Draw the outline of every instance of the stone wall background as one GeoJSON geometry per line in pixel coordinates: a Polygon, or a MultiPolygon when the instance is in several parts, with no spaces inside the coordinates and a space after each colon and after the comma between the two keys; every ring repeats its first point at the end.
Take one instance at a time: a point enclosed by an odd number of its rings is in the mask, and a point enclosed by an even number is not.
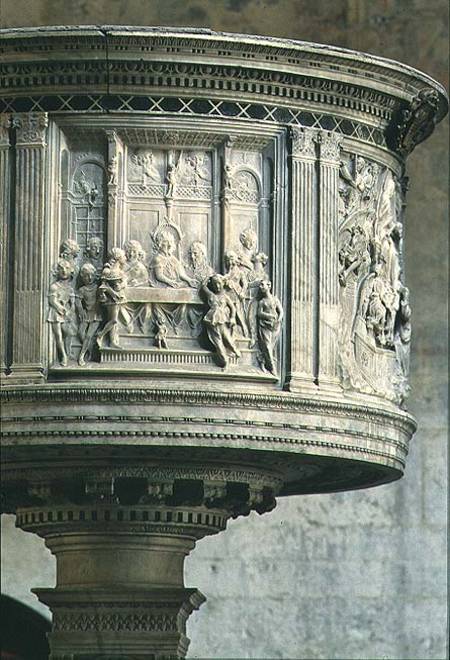
{"type": "MultiPolygon", "coordinates": [[[[188,633],[192,640],[189,657],[258,658],[438,660],[447,657],[446,603],[447,365],[446,299],[448,264],[447,185],[448,178],[447,119],[426,143],[419,146],[409,160],[410,189],[405,242],[407,282],[411,290],[414,318],[410,410],[416,417],[420,427],[413,441],[406,474],[400,482],[371,490],[330,495],[295,497],[279,501],[275,512],[232,522],[227,533],[201,541],[187,564],[186,584],[199,587],[209,600],[190,620],[188,633]]],[[[219,30],[264,34],[335,44],[399,60],[423,70],[446,85],[448,73],[448,5],[446,0],[176,0],[0,0],[0,23],[2,27],[66,24],[121,24],[210,27],[219,30]]],[[[55,585],[54,560],[39,538],[15,529],[13,516],[3,516],[3,591],[39,609],[46,610],[28,590],[33,587],[55,585]]]]}

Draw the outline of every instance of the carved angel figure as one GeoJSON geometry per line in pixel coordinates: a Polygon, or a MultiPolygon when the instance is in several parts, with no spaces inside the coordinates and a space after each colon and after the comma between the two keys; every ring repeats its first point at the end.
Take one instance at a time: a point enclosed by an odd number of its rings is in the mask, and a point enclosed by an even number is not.
{"type": "Polygon", "coordinates": [[[133,240],[128,240],[123,247],[127,260],[124,269],[127,276],[127,285],[130,287],[148,286],[148,272],[146,267],[143,263],[146,255],[139,241],[133,240]]]}
{"type": "Polygon", "coordinates": [[[82,344],[78,359],[78,363],[81,367],[85,365],[85,357],[91,351],[94,337],[102,320],[97,297],[97,271],[94,265],[90,263],[85,263],[80,270],[80,279],[82,284],[78,289],[75,296],[75,305],[79,321],[79,334],[82,344]]]}
{"type": "Polygon", "coordinates": [[[271,293],[271,282],[264,280],[260,283],[258,292],[259,298],[257,308],[257,326],[258,342],[262,357],[262,361],[265,368],[274,375],[277,373],[275,356],[274,355],[275,345],[280,332],[283,315],[283,311],[281,303],[279,299],[271,293]]]}
{"type": "Polygon", "coordinates": [[[235,307],[230,297],[226,292],[224,288],[224,276],[216,274],[209,278],[207,282],[203,287],[203,291],[206,297],[209,308],[203,319],[208,336],[215,349],[219,364],[225,368],[229,360],[228,353],[240,358],[240,353],[236,346],[233,336],[233,329],[236,323],[236,312],[235,307]]]}
{"type": "Polygon", "coordinates": [[[151,265],[151,271],[154,279],[157,286],[162,286],[176,288],[181,288],[186,284],[191,287],[196,287],[198,282],[188,276],[181,262],[174,254],[176,246],[174,238],[170,231],[165,230],[161,234],[156,242],[157,253],[153,259],[151,265]]]}
{"type": "Polygon", "coordinates": [[[55,340],[58,357],[61,366],[67,366],[70,348],[67,344],[70,342],[71,334],[69,330],[70,320],[70,314],[72,310],[74,302],[74,292],[71,284],[71,280],[73,273],[73,267],[72,263],[64,259],[59,259],[55,269],[56,281],[50,285],[48,295],[49,309],[47,320],[51,325],[53,334],[55,340]]]}
{"type": "Polygon", "coordinates": [[[202,182],[200,181],[210,182],[210,175],[208,169],[205,165],[206,158],[205,154],[201,153],[194,153],[186,156],[185,162],[187,167],[187,176],[192,179],[195,188],[202,182]]]}

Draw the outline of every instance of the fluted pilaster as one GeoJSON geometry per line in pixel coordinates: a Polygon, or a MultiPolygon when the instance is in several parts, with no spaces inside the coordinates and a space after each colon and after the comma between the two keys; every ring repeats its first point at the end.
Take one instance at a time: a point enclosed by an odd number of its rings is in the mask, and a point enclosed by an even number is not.
{"type": "Polygon", "coordinates": [[[12,361],[10,378],[41,380],[43,365],[43,335],[42,331],[44,307],[43,302],[43,257],[44,235],[45,141],[48,120],[46,112],[13,115],[12,124],[16,131],[16,189],[14,213],[15,234],[14,239],[13,329],[12,361]]]}
{"type": "Polygon", "coordinates": [[[290,390],[299,385],[313,386],[315,382],[315,357],[316,353],[314,304],[316,293],[316,274],[317,247],[316,220],[317,212],[316,141],[317,131],[305,128],[291,130],[291,186],[292,198],[291,213],[290,252],[291,270],[290,276],[291,284],[291,305],[290,310],[291,332],[291,357],[289,383],[290,390]]]}
{"type": "MultiPolygon", "coordinates": [[[[2,310],[6,310],[7,302],[7,293],[8,285],[7,281],[9,234],[8,222],[10,201],[9,196],[10,165],[9,156],[10,143],[9,136],[10,117],[6,114],[1,114],[0,117],[0,244],[1,248],[0,261],[0,306],[2,310]]],[[[0,332],[0,370],[3,374],[7,366],[7,322],[2,322],[0,332]]]]}
{"type": "Polygon", "coordinates": [[[319,325],[318,358],[318,381],[320,386],[338,386],[339,382],[337,358],[338,354],[339,296],[338,271],[338,185],[341,137],[331,132],[323,132],[318,133],[319,151],[319,325]]]}

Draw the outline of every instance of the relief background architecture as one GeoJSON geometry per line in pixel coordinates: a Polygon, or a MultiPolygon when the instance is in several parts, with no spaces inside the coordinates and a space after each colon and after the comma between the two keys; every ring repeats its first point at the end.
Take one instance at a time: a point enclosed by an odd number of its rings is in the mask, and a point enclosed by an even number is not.
{"type": "MultiPolygon", "coordinates": [[[[445,614],[443,606],[445,523],[445,379],[442,351],[447,344],[443,331],[442,279],[446,260],[444,171],[447,161],[443,125],[409,159],[408,174],[411,180],[406,221],[406,271],[414,312],[414,331],[409,409],[419,421],[419,430],[412,444],[406,477],[399,483],[371,491],[281,499],[272,515],[234,521],[224,535],[204,539],[188,562],[187,584],[200,584],[209,601],[189,620],[190,656],[215,655],[237,657],[297,657],[300,650],[305,657],[360,657],[362,647],[367,657],[383,657],[388,647],[391,657],[441,658],[445,653],[445,614]],[[422,538],[424,546],[418,549],[415,539],[422,538]]],[[[444,4],[436,1],[432,14],[419,3],[406,13],[402,2],[382,3],[316,3],[314,13],[281,0],[259,13],[254,2],[231,3],[227,9],[218,9],[216,3],[167,3],[155,17],[143,4],[134,16],[129,6],[124,16],[120,2],[108,4],[108,20],[130,23],[206,25],[216,28],[265,33],[328,42],[370,51],[408,62],[445,81],[445,67],[438,52],[445,50],[445,20],[435,18],[445,13],[444,4]],[[281,33],[285,25],[300,25],[296,33],[281,33]]],[[[10,558],[4,575],[6,592],[30,601],[29,586],[52,584],[52,559],[37,537],[13,529],[7,515],[5,542],[10,558]],[[35,548],[42,558],[28,578],[21,554],[27,546],[35,548]],[[16,583],[21,571],[23,584],[16,583]]],[[[70,16],[56,14],[50,3],[35,3],[31,10],[39,23],[100,22],[102,7],[98,2],[92,11],[77,5],[70,16]]],[[[108,195],[102,201],[118,209],[124,201],[114,171],[122,147],[112,136],[106,165],[108,195]]],[[[97,198],[90,209],[88,199],[81,211],[95,220],[104,208],[97,198]]],[[[294,377],[308,378],[304,356],[299,355],[299,365],[294,377]]],[[[14,8],[6,6],[8,16],[14,25],[14,8]]],[[[68,199],[74,191],[61,191],[68,199]]],[[[123,245],[123,236],[114,244],[123,245]]]]}

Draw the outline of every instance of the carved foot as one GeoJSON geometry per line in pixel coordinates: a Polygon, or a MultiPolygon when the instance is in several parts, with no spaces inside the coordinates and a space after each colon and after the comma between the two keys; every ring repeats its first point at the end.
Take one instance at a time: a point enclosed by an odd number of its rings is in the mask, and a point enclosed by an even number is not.
{"type": "Polygon", "coordinates": [[[78,363],[81,366],[85,366],[86,362],[85,361],[84,356],[79,356],[78,363]]]}

